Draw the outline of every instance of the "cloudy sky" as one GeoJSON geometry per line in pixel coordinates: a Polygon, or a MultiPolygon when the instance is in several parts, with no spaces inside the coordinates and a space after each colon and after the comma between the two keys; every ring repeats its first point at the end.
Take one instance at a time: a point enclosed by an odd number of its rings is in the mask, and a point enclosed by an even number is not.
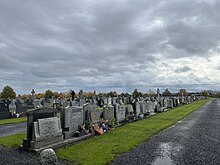
{"type": "Polygon", "coordinates": [[[124,91],[131,92],[136,88],[144,93],[150,89],[155,90],[158,86],[162,90],[167,87],[173,92],[183,87],[190,91],[199,91],[205,89],[219,90],[220,80],[220,0],[215,0],[134,0],[44,0],[25,0],[21,1],[13,0],[0,0],[0,90],[6,85],[11,85],[17,93],[29,93],[33,87],[37,93],[49,89],[62,92],[72,89],[76,91],[82,88],[86,91],[106,91],[115,90],[119,92],[124,91]]]}

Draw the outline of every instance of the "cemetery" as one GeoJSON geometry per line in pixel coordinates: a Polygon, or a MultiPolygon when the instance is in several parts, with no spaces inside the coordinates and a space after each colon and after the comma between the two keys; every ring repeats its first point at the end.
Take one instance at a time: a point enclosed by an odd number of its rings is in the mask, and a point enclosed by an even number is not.
{"type": "MultiPolygon", "coordinates": [[[[176,107],[181,114],[177,116],[177,120],[189,113],[191,111],[181,110],[184,105],[190,106],[192,102],[206,101],[204,96],[200,95],[189,95],[185,96],[181,95],[171,96],[162,96],[159,89],[157,89],[157,94],[152,97],[136,97],[132,95],[127,96],[107,97],[106,96],[100,97],[98,95],[92,98],[86,98],[83,94],[83,90],[80,90],[77,96],[75,92],[71,90],[71,97],[64,99],[58,99],[54,98],[48,99],[36,99],[34,90],[30,91],[32,95],[31,99],[25,100],[18,98],[15,100],[2,100],[0,103],[0,118],[4,120],[13,120],[8,118],[23,116],[28,116],[19,118],[24,119],[20,121],[26,121],[27,125],[26,131],[28,132],[18,135],[23,138],[23,142],[17,142],[21,144],[17,144],[15,139],[15,146],[18,145],[24,150],[30,152],[40,153],[46,149],[50,148],[55,149],[58,154],[58,157],[63,159],[72,160],[65,155],[62,148],[66,146],[78,146],[76,144],[89,138],[99,135],[106,134],[105,137],[113,140],[112,134],[116,131],[120,131],[121,126],[128,126],[133,123],[136,124],[143,123],[137,128],[141,130],[144,128],[139,127],[146,122],[152,122],[153,118],[152,116],[159,117],[169,113],[160,113],[176,107]],[[10,111],[10,107],[15,109],[14,116],[10,111]],[[108,134],[109,131],[113,133],[108,134]]],[[[13,136],[4,137],[12,140],[13,140],[13,136]]],[[[156,129],[152,132],[160,131],[156,129]]],[[[135,130],[130,129],[131,133],[135,130]]],[[[129,136],[128,132],[125,136],[129,136]]],[[[2,144],[0,137],[0,145],[2,144]]],[[[172,121],[169,125],[174,123],[172,121]]]]}

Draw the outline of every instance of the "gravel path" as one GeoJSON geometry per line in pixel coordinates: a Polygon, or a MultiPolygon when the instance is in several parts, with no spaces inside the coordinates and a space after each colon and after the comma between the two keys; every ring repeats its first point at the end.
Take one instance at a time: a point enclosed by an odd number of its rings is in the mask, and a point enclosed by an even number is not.
{"type": "Polygon", "coordinates": [[[20,133],[22,132],[26,132],[27,124],[27,122],[24,122],[20,123],[12,124],[0,125],[0,137],[8,136],[14,134],[20,133]]]}
{"type": "Polygon", "coordinates": [[[118,156],[111,164],[114,165],[135,165],[139,164],[160,165],[169,165],[173,164],[180,165],[187,165],[191,164],[195,165],[220,164],[220,100],[214,99],[201,108],[173,126],[158,134],[152,138],[148,141],[140,145],[134,149],[127,153],[118,156]]]}
{"type": "MultiPolygon", "coordinates": [[[[39,165],[40,163],[39,159],[39,155],[29,152],[18,150],[20,149],[11,148],[7,148],[0,146],[0,165],[39,165]]],[[[59,161],[57,165],[70,165],[70,163],[62,161],[59,161]]]]}

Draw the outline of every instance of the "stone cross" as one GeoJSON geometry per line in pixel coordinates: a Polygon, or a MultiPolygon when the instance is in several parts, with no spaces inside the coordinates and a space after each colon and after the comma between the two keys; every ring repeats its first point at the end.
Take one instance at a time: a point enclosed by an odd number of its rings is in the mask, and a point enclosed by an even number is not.
{"type": "Polygon", "coordinates": [[[83,99],[83,91],[82,88],[79,92],[79,99],[83,99]]]}
{"type": "Polygon", "coordinates": [[[33,88],[31,92],[32,96],[32,100],[36,99],[35,98],[35,92],[33,88]]]}

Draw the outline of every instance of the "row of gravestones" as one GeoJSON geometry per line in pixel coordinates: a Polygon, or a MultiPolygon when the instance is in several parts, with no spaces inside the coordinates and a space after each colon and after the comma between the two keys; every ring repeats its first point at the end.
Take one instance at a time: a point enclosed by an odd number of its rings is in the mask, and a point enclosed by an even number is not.
{"type": "Polygon", "coordinates": [[[64,139],[72,138],[78,130],[80,125],[81,126],[87,123],[92,124],[100,122],[101,118],[106,120],[110,120],[114,119],[118,121],[118,122],[122,122],[126,120],[127,115],[135,114],[137,118],[139,113],[147,113],[154,112],[155,108],[155,104],[152,102],[148,102],[144,103],[138,102],[133,105],[129,104],[121,104],[123,105],[118,104],[114,106],[107,106],[103,107],[100,111],[95,104],[88,103],[82,106],[83,107],[77,106],[67,107],[61,110],[61,118],[56,117],[57,110],[50,108],[43,108],[37,109],[28,113],[27,130],[27,138],[23,142],[23,146],[26,148],[38,149],[47,145],[62,141],[64,139]]]}
{"type": "MultiPolygon", "coordinates": [[[[31,99],[23,101],[22,99],[12,100],[6,103],[6,102],[1,100],[0,105],[0,119],[10,118],[11,116],[8,109],[16,109],[16,113],[21,114],[19,113],[25,112],[29,109],[45,107],[49,108],[52,107],[56,109],[59,109],[64,108],[70,106],[82,106],[87,102],[93,103],[100,107],[107,105],[126,104],[132,104],[134,100],[132,96],[129,96],[125,97],[113,97],[91,98],[89,100],[83,99],[78,100],[76,99],[72,101],[69,99],[47,99],[49,100],[43,99],[35,99],[33,100],[31,99]]],[[[165,107],[163,108],[157,108],[157,111],[161,111],[164,109],[175,107],[179,105],[180,104],[184,104],[192,102],[199,99],[200,96],[188,96],[186,97],[182,97],[164,98],[163,101],[158,101],[161,107],[165,107]]],[[[145,98],[141,97],[143,98],[136,98],[136,101],[150,100],[154,101],[158,99],[156,98],[145,98]]]]}
{"type": "Polygon", "coordinates": [[[130,104],[117,104],[113,106],[107,105],[100,109],[96,105],[92,103],[87,103],[82,106],[70,106],[65,108],[61,110],[61,118],[56,117],[57,110],[50,108],[43,108],[37,109],[28,113],[27,128],[27,138],[24,139],[23,144],[24,148],[38,149],[54,143],[61,142],[66,139],[72,138],[79,129],[79,127],[87,123],[92,124],[100,122],[101,118],[105,120],[111,120],[113,119],[120,123],[125,121],[129,119],[135,119],[148,114],[162,111],[167,108],[172,108],[177,106],[195,101],[201,99],[201,97],[199,98],[188,99],[178,98],[162,98],[157,101],[146,101],[144,100],[130,104]]]}

